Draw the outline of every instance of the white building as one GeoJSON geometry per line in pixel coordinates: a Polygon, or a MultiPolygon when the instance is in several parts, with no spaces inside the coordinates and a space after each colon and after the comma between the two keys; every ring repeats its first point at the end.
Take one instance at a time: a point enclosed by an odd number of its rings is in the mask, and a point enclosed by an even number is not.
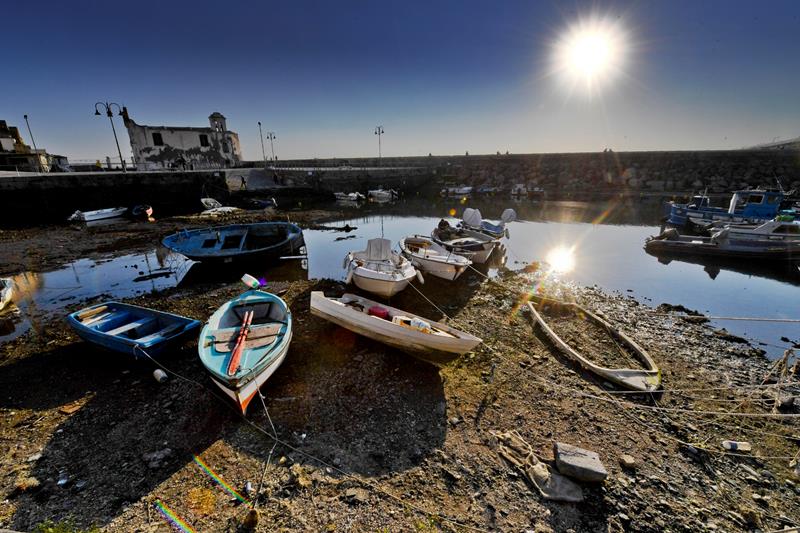
{"type": "Polygon", "coordinates": [[[212,113],[209,117],[210,127],[179,127],[138,125],[129,117],[127,108],[123,108],[123,119],[129,135],[134,161],[138,170],[152,170],[168,168],[202,169],[211,168],[224,168],[236,166],[242,160],[238,133],[227,130],[225,117],[219,112],[212,113]]]}

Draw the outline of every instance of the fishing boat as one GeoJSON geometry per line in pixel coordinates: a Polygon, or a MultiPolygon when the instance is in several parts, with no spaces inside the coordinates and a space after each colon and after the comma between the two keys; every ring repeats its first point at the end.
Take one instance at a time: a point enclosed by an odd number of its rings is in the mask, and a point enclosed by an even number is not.
{"type": "Polygon", "coordinates": [[[192,230],[184,230],[163,238],[162,245],[195,261],[224,263],[254,261],[273,261],[285,256],[294,256],[304,245],[302,230],[296,225],[288,222],[265,222],[249,224],[237,224],[192,230]]]}
{"type": "Polygon", "coordinates": [[[657,256],[664,254],[675,255],[689,255],[771,261],[800,261],[800,239],[788,240],[744,239],[734,239],[729,228],[723,228],[709,237],[680,235],[674,228],[669,228],[658,236],[647,240],[644,247],[647,253],[657,256]]]}
{"type": "Polygon", "coordinates": [[[410,259],[413,266],[418,269],[437,277],[452,281],[458,278],[473,262],[467,257],[458,255],[435,242],[429,237],[418,235],[412,235],[399,240],[399,246],[403,255],[410,259]]]}
{"type": "Polygon", "coordinates": [[[464,228],[454,228],[446,220],[442,219],[436,228],[432,231],[431,236],[434,241],[450,251],[460,255],[469,255],[473,263],[482,264],[487,260],[496,246],[500,241],[481,232],[464,228]]]}
{"type": "Polygon", "coordinates": [[[124,216],[128,212],[128,208],[124,207],[118,207],[114,208],[110,208],[91,211],[84,211],[76,210],[68,219],[69,221],[76,222],[88,222],[116,218],[124,216]]]}
{"type": "Polygon", "coordinates": [[[388,298],[404,290],[415,276],[422,282],[424,282],[421,274],[417,271],[409,260],[391,249],[391,242],[387,239],[377,238],[368,240],[366,251],[348,252],[344,260],[344,266],[347,270],[346,283],[353,283],[363,290],[388,298]]]}
{"type": "Polygon", "coordinates": [[[694,196],[691,202],[683,204],[672,202],[667,203],[665,207],[667,211],[667,223],[678,228],[683,228],[692,219],[698,219],[708,223],[716,221],[738,224],[759,224],[775,218],[786,205],[787,199],[784,191],[776,190],[749,189],[734,192],[727,208],[710,206],[708,197],[704,195],[694,196]]]}
{"type": "Polygon", "coordinates": [[[380,203],[387,202],[395,200],[400,197],[396,190],[390,190],[378,189],[376,190],[369,190],[367,196],[369,200],[380,203]]]}
{"type": "Polygon", "coordinates": [[[168,348],[183,342],[188,335],[201,326],[200,321],[173,314],[142,307],[113,301],[108,301],[86,308],[68,315],[67,322],[83,340],[111,350],[131,355],[138,358],[145,358],[149,355],[154,357],[162,353],[168,348]]]}
{"type": "Polygon", "coordinates": [[[327,297],[320,291],[312,291],[310,307],[312,314],[322,318],[356,333],[406,352],[426,361],[441,366],[472,350],[482,342],[480,338],[440,323],[429,320],[413,313],[395,308],[352,294],[344,294],[341,298],[327,297]]]}
{"type": "Polygon", "coordinates": [[[648,353],[628,336],[614,327],[605,320],[577,303],[561,301],[534,295],[527,304],[533,318],[542,329],[547,337],[559,350],[586,370],[616,385],[633,391],[648,392],[656,391],[661,386],[661,374],[660,369],[648,353]],[[557,334],[544,318],[543,313],[554,311],[560,316],[559,323],[564,315],[572,315],[583,322],[590,321],[597,325],[609,335],[618,349],[624,349],[627,354],[637,359],[644,368],[607,368],[591,360],[585,355],[571,346],[557,334]]]}
{"type": "Polygon", "coordinates": [[[12,301],[13,291],[13,282],[11,278],[0,278],[0,310],[4,309],[12,301]]]}
{"type": "Polygon", "coordinates": [[[503,211],[500,222],[494,223],[482,219],[481,213],[478,209],[466,208],[462,215],[461,227],[481,232],[493,238],[498,239],[504,237],[508,238],[511,235],[506,227],[506,224],[516,220],[516,213],[513,209],[509,208],[503,211]]]}
{"type": "Polygon", "coordinates": [[[292,337],[292,322],[291,313],[285,301],[273,294],[259,290],[250,290],[223,304],[211,316],[201,331],[198,343],[199,357],[215,384],[227,395],[234,400],[243,414],[259,390],[285,360],[292,337]]]}

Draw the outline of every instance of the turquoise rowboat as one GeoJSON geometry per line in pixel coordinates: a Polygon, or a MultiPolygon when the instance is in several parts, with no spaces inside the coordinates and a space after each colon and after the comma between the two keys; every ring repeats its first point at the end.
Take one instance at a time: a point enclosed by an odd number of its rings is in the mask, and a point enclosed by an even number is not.
{"type": "Polygon", "coordinates": [[[213,381],[230,397],[236,402],[242,413],[246,413],[247,407],[262,386],[284,361],[292,338],[292,324],[291,313],[286,303],[276,295],[258,290],[250,290],[220,306],[212,315],[201,331],[198,346],[200,360],[209,372],[213,381]]]}
{"type": "Polygon", "coordinates": [[[184,341],[188,334],[200,327],[200,321],[173,314],[124,303],[109,301],[86,308],[68,315],[67,321],[80,337],[87,341],[111,350],[132,355],[138,358],[145,358],[149,355],[154,357],[162,353],[169,347],[184,341]]]}

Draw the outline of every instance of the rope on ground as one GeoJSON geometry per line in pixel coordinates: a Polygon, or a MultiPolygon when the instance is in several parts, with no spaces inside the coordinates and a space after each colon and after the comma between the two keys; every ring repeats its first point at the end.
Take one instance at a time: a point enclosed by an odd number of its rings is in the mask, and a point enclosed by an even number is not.
{"type": "Polygon", "coordinates": [[[470,525],[454,519],[440,515],[435,512],[427,510],[413,503],[407,502],[398,496],[370,481],[359,478],[342,470],[331,464],[278,438],[277,433],[271,434],[257,424],[246,418],[246,416],[232,406],[227,398],[223,398],[203,384],[193,379],[184,376],[173,370],[166,367],[137,345],[134,347],[141,352],[153,363],[166,372],[186,382],[199,387],[208,392],[225,406],[240,417],[242,421],[260,433],[272,439],[275,443],[318,463],[336,472],[343,477],[370,488],[390,498],[405,508],[411,509],[418,513],[427,517],[433,517],[437,519],[462,528],[483,533],[491,533],[489,530],[470,525]]]}

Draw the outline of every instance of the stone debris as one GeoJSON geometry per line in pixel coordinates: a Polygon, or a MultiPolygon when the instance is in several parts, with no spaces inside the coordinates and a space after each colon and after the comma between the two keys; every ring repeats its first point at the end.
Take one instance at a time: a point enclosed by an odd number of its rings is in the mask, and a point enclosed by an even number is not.
{"type": "Polygon", "coordinates": [[[148,468],[153,469],[157,469],[161,467],[166,459],[170,457],[173,453],[172,449],[168,448],[164,448],[164,449],[149,453],[144,454],[142,457],[143,461],[147,464],[148,468]]]}
{"type": "Polygon", "coordinates": [[[622,454],[619,460],[620,464],[623,468],[630,469],[636,469],[638,465],[636,460],[633,456],[626,454],[622,454]]]}
{"type": "Polygon", "coordinates": [[[369,498],[369,493],[365,489],[359,488],[351,488],[346,490],[345,494],[345,498],[352,503],[356,503],[360,504],[367,503],[369,498]]]}
{"type": "Polygon", "coordinates": [[[295,463],[290,467],[290,471],[292,475],[292,478],[295,483],[302,488],[308,488],[312,486],[312,481],[302,465],[295,463]]]}
{"type": "Polygon", "coordinates": [[[582,502],[584,498],[582,488],[574,482],[559,474],[552,471],[552,468],[538,459],[529,444],[515,431],[494,434],[498,441],[498,453],[521,472],[530,483],[534,485],[545,499],[556,501],[575,502],[582,502]]]}
{"type": "Polygon", "coordinates": [[[563,474],[578,480],[589,482],[601,482],[605,480],[608,474],[597,453],[592,451],[583,449],[572,445],[556,442],[554,445],[554,453],[557,469],[563,474]]]}

